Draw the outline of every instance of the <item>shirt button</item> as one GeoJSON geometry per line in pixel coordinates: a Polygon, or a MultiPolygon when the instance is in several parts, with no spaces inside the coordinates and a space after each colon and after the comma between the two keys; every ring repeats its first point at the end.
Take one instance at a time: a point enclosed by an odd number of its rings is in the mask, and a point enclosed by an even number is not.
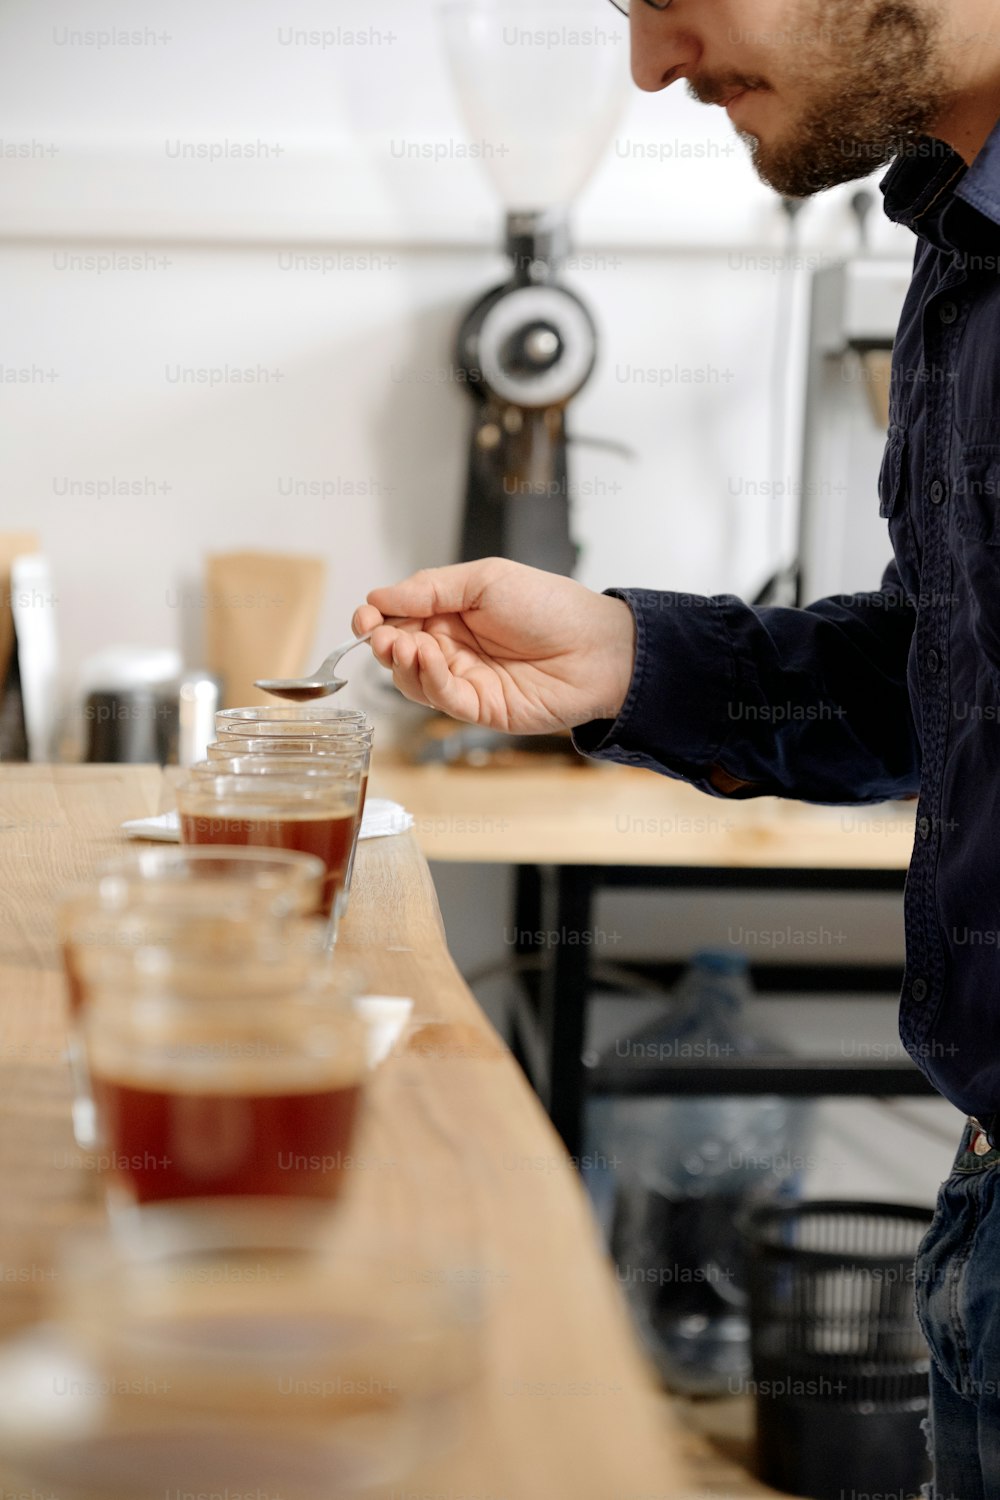
{"type": "Polygon", "coordinates": [[[939,309],[939,317],[941,322],[946,325],[954,324],[958,316],[958,307],[952,300],[942,303],[939,309]]]}
{"type": "Polygon", "coordinates": [[[929,489],[929,498],[934,505],[938,505],[942,503],[946,496],[946,486],[940,479],[936,479],[931,482],[929,489]]]}
{"type": "Polygon", "coordinates": [[[911,995],[914,1001],[921,1002],[926,998],[928,990],[927,983],[925,979],[919,977],[911,983],[911,995]]]}
{"type": "Polygon", "coordinates": [[[939,653],[932,647],[927,653],[926,658],[926,665],[929,672],[935,674],[939,671],[941,664],[939,653]]]}
{"type": "Polygon", "coordinates": [[[918,835],[922,841],[926,841],[929,837],[931,832],[931,823],[929,817],[923,816],[917,820],[916,827],[918,835]]]}

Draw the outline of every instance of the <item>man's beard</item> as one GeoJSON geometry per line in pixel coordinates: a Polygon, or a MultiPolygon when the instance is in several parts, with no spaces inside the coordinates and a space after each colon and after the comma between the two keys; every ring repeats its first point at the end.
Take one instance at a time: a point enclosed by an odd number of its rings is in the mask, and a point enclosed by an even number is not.
{"type": "MultiPolygon", "coordinates": [[[[745,130],[737,132],[748,145],[755,170],[766,183],[785,196],[802,197],[870,174],[928,132],[951,98],[936,45],[941,20],[914,0],[825,0],[805,0],[800,9],[809,12],[809,21],[798,24],[795,34],[814,41],[806,50],[809,68],[776,80],[783,98],[800,97],[802,110],[780,137],[764,142],[745,130]]],[[[730,75],[724,79],[693,76],[688,91],[704,103],[719,103],[742,88],[767,86],[764,78],[730,75]]]]}

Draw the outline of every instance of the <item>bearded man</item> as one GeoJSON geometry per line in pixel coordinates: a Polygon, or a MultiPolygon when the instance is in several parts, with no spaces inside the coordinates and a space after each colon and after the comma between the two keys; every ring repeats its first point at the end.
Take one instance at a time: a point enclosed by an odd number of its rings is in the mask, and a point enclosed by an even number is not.
{"type": "Polygon", "coordinates": [[[406,696],[465,721],[523,734],[570,727],[580,752],[687,780],[717,798],[776,795],[834,804],[918,796],[915,843],[906,890],[906,970],[899,1015],[903,1044],[938,1090],[970,1118],[917,1263],[917,1306],[931,1350],[931,1442],[936,1500],[1000,1500],[1000,275],[1000,0],[614,0],[630,19],[633,77],[648,92],[684,80],[696,100],[727,110],[762,179],[783,194],[803,197],[893,163],[882,183],[885,212],[917,235],[914,271],[894,346],[889,431],[878,491],[895,555],[877,592],[819,600],[805,608],[751,607],[738,600],[612,588],[604,594],[499,558],[430,570],[371,593],[353,621],[359,633],[376,627],[371,648],[406,696]]]}

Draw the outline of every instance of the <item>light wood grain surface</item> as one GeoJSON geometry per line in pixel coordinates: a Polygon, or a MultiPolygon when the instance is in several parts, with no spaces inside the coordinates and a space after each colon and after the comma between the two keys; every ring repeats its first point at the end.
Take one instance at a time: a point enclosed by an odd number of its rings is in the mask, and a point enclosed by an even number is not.
{"type": "Polygon", "coordinates": [[[416,839],[428,859],[459,862],[757,868],[906,869],[914,839],[914,803],[827,808],[770,798],[735,801],[710,797],[685,783],[616,765],[525,757],[521,763],[499,767],[412,766],[387,760],[376,762],[371,779],[371,794],[394,798],[414,813],[416,839]]]}
{"type": "MultiPolygon", "coordinates": [[[[368,1164],[352,1182],[349,1210],[396,1246],[425,1231],[454,1244],[460,1264],[474,1257],[487,1293],[480,1376],[466,1435],[438,1467],[398,1487],[396,1492],[502,1500],[665,1500],[680,1493],[705,1493],[696,1464],[683,1469],[680,1439],[633,1340],[578,1179],[522,1075],[463,984],[447,953],[430,876],[411,836],[363,843],[342,942],[346,955],[364,967],[370,991],[413,998],[412,1025],[372,1085],[358,1154],[368,1164]]],[[[154,812],[162,805],[163,782],[156,769],[5,767],[0,777],[0,1196],[0,1329],[6,1332],[36,1317],[51,1290],[54,1231],[100,1215],[100,1190],[93,1163],[72,1144],[64,1047],[63,993],[52,923],[56,894],[121,847],[120,821],[154,812]]]]}

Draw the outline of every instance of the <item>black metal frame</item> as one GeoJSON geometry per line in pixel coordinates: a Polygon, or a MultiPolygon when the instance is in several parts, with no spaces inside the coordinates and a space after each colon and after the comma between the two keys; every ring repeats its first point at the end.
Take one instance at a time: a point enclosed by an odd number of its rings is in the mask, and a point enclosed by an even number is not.
{"type": "MultiPolygon", "coordinates": [[[[522,972],[521,985],[511,1001],[509,1021],[512,1048],[572,1156],[580,1156],[586,1094],[779,1094],[799,1096],[925,1096],[935,1092],[923,1074],[906,1057],[895,1063],[876,1059],[812,1059],[781,1056],[670,1063],[628,1060],[587,1069],[583,1061],[587,1007],[593,987],[592,945],[581,939],[573,943],[558,940],[548,949],[536,934],[591,934],[594,897],[600,889],[617,887],[698,890],[737,890],[803,892],[902,892],[906,871],[870,869],[779,869],[621,866],[521,865],[516,868],[515,905],[516,951],[522,972]]],[[[817,993],[851,990],[897,990],[901,972],[889,966],[852,963],[794,966],[801,991],[817,993]]],[[[775,973],[781,966],[754,971],[775,973]]]]}

